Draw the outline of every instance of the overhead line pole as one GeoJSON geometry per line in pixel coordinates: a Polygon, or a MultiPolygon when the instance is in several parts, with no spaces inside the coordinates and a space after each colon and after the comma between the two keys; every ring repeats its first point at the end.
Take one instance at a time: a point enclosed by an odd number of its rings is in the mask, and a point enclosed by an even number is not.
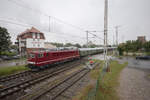
{"type": "Polygon", "coordinates": [[[118,40],[118,29],[120,26],[121,25],[115,27],[116,31],[116,54],[118,55],[117,49],[118,47],[118,43],[119,45],[118,40]]]}
{"type": "Polygon", "coordinates": [[[49,15],[49,33],[51,31],[50,26],[50,19],[51,17],[49,15]]]}
{"type": "Polygon", "coordinates": [[[116,47],[118,47],[118,26],[114,27],[116,28],[116,47]]]}
{"type": "Polygon", "coordinates": [[[113,46],[115,43],[114,36],[114,32],[113,35],[113,46]]]}
{"type": "Polygon", "coordinates": [[[93,32],[103,32],[101,31],[88,31],[87,29],[86,33],[86,37],[87,43],[86,42],[87,46],[88,49],[89,45],[88,44],[89,40],[89,36],[87,35],[91,34],[95,36],[97,35],[90,33],[93,32]]]}
{"type": "Polygon", "coordinates": [[[89,31],[86,31],[87,43],[87,49],[88,47],[88,35],[89,31]]]}
{"type": "Polygon", "coordinates": [[[105,4],[104,13],[104,59],[105,63],[105,67],[106,69],[108,65],[107,64],[107,44],[108,46],[107,41],[107,34],[108,30],[107,32],[108,28],[107,30],[108,26],[108,0],[105,0],[105,4]]]}

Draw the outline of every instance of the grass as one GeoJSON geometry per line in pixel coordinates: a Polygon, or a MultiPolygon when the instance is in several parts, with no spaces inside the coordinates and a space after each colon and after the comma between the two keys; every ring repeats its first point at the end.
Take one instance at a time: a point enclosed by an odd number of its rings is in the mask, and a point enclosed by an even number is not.
{"type": "Polygon", "coordinates": [[[93,85],[89,85],[87,86],[85,87],[87,88],[83,88],[77,96],[73,97],[73,99],[71,100],[85,100],[86,96],[91,89],[95,87],[93,85]]]}
{"type": "Polygon", "coordinates": [[[8,62],[12,62],[21,61],[25,61],[27,59],[25,58],[22,58],[18,59],[6,60],[0,62],[1,63],[6,62],[4,63],[8,62]]]}
{"type": "Polygon", "coordinates": [[[25,65],[20,65],[18,66],[4,67],[0,68],[0,76],[4,76],[8,75],[21,71],[28,70],[27,66],[26,68],[25,65]]]}
{"type": "MultiPolygon", "coordinates": [[[[106,73],[102,81],[98,82],[101,84],[98,85],[98,89],[96,93],[96,99],[92,99],[95,100],[119,100],[119,97],[118,97],[116,89],[119,85],[119,80],[118,82],[119,75],[123,68],[127,66],[127,63],[121,64],[120,64],[116,61],[112,61],[110,65],[111,71],[111,72],[106,73]]],[[[72,100],[86,100],[86,96],[87,97],[89,92],[94,88],[95,84],[93,85],[89,85],[85,87],[77,97],[74,97],[76,98],[72,100]]],[[[95,69],[90,72],[90,77],[95,80],[99,78],[98,77],[102,70],[102,68],[96,67],[95,69]]],[[[92,100],[91,98],[90,100],[92,100]]],[[[101,65],[102,67],[102,64],[101,65]]]]}
{"type": "Polygon", "coordinates": [[[119,97],[118,97],[116,89],[119,85],[119,80],[118,80],[120,73],[121,72],[123,68],[127,66],[127,63],[121,64],[120,64],[116,61],[112,61],[110,65],[111,71],[112,72],[106,73],[106,74],[103,79],[104,80],[100,81],[100,85],[99,85],[96,97],[96,100],[119,100],[119,97]]]}
{"type": "Polygon", "coordinates": [[[102,65],[103,67],[103,61],[99,60],[95,60],[100,63],[100,66],[98,66],[93,70],[90,72],[90,76],[91,78],[96,80],[98,77],[101,69],[100,68],[102,65]]]}

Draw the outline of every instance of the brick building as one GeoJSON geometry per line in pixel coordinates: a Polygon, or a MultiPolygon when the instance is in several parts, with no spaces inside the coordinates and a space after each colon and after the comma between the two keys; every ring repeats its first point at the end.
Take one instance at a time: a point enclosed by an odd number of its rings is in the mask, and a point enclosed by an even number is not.
{"type": "Polygon", "coordinates": [[[23,56],[27,54],[28,52],[33,51],[39,51],[44,49],[44,44],[45,38],[44,33],[40,32],[40,31],[33,27],[30,29],[28,29],[17,36],[18,45],[20,54],[23,56]]]}
{"type": "Polygon", "coordinates": [[[138,35],[137,40],[143,43],[147,42],[146,41],[146,37],[144,36],[139,36],[138,35]]]}

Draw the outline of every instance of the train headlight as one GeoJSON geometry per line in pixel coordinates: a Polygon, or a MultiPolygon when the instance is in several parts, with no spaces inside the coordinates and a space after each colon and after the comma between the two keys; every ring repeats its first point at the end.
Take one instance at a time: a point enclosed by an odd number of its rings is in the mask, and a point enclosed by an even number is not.
{"type": "Polygon", "coordinates": [[[28,64],[35,64],[35,62],[28,61],[28,64]]]}

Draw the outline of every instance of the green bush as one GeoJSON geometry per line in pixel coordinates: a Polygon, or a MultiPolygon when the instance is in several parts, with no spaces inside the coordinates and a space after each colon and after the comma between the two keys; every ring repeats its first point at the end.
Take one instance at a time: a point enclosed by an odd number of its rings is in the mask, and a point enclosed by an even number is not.
{"type": "Polygon", "coordinates": [[[0,55],[12,56],[16,55],[16,53],[15,52],[11,52],[5,51],[0,53],[2,54],[0,55]]]}
{"type": "Polygon", "coordinates": [[[133,56],[137,56],[136,53],[133,53],[133,56]]]}
{"type": "Polygon", "coordinates": [[[149,56],[150,56],[150,52],[146,52],[146,55],[149,56]]]}

